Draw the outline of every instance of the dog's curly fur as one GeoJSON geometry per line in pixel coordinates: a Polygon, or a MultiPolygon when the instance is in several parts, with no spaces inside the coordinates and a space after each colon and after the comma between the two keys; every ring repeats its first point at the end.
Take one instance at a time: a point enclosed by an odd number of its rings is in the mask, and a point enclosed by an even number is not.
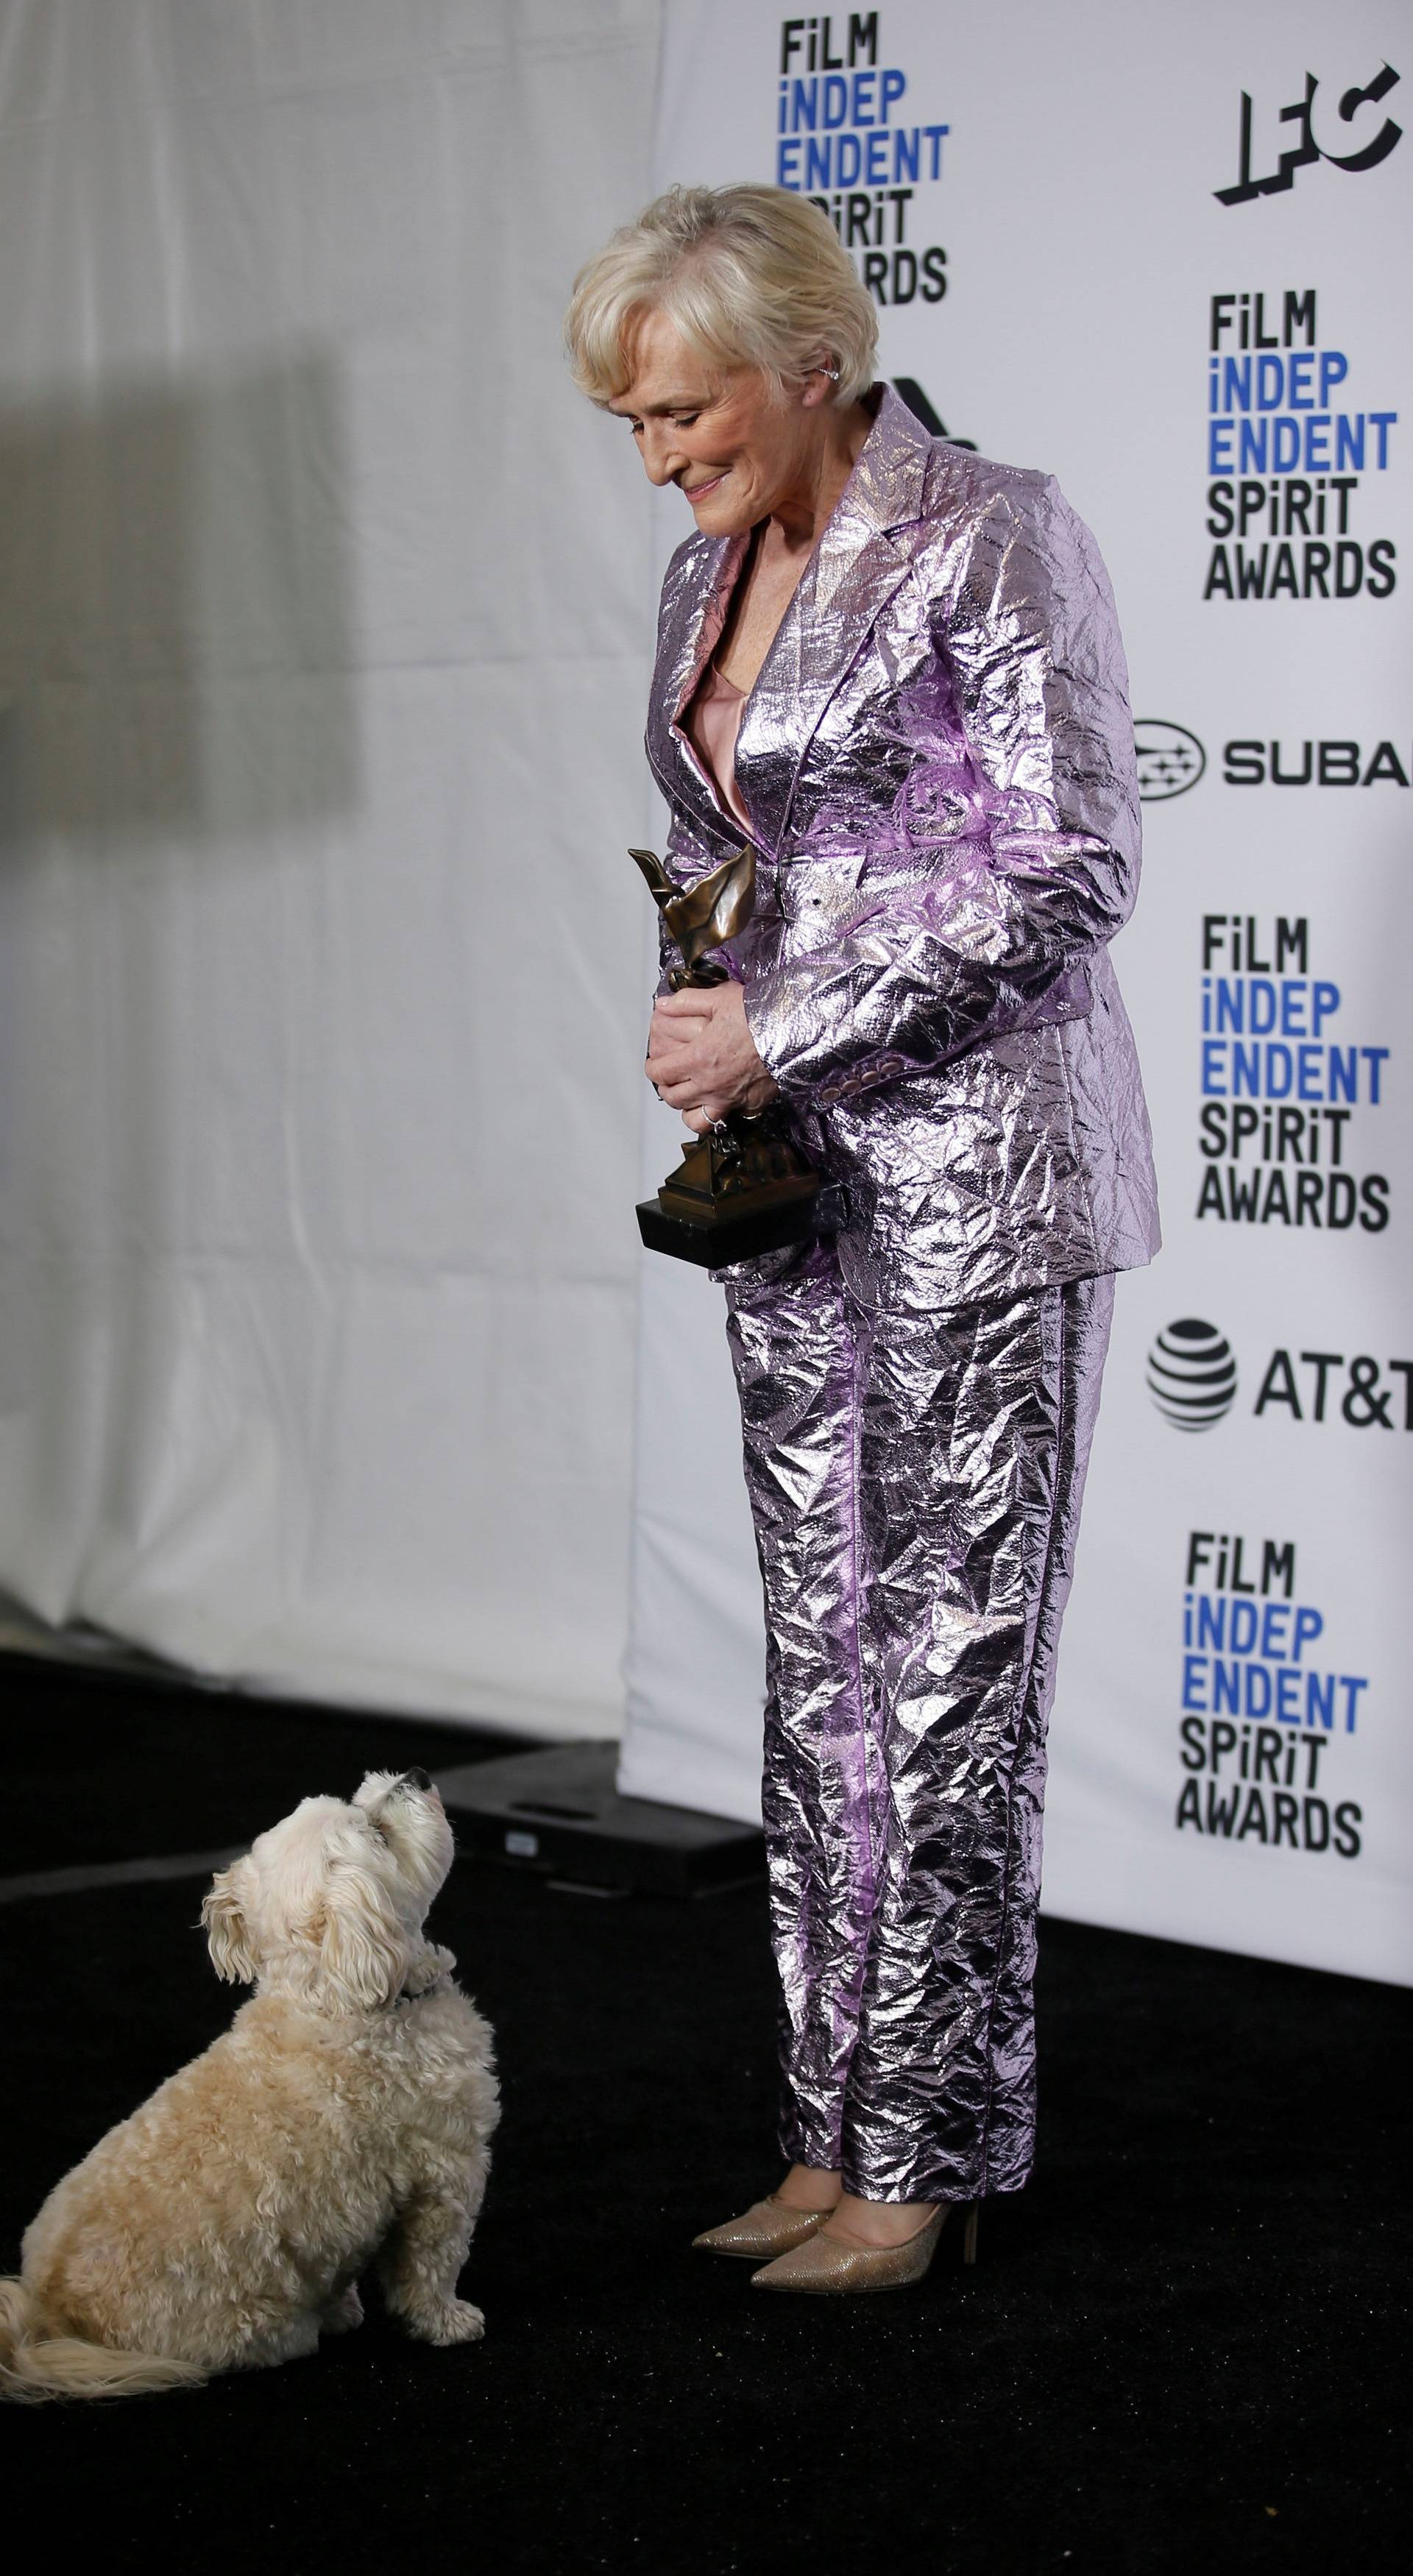
{"type": "Polygon", "coordinates": [[[483,2196],[499,2107],[490,2028],[449,1977],[455,1960],[423,1937],[423,1920],[450,1867],[454,1844],[440,1801],[423,1774],[369,1773],[353,1802],[309,1798],[214,1881],[202,1907],[212,1958],[221,1976],[257,1987],[227,2033],[107,2135],[55,2188],[24,2237],[21,2278],[0,2282],[0,2394],[17,2399],[127,2395],[198,2383],[220,2371],[273,2365],[314,2351],[321,2332],[342,2332],[361,2322],[358,2277],[376,2260],[387,2303],[416,2337],[444,2345],[478,2339],[484,2319],[455,2289],[483,2196]]]}

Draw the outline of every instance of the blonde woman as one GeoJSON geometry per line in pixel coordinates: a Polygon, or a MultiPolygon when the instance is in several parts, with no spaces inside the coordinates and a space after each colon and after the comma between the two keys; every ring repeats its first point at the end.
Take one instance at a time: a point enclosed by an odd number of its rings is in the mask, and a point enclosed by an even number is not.
{"type": "Polygon", "coordinates": [[[798,196],[764,186],[672,190],[612,238],[578,278],[565,330],[575,381],[634,438],[651,481],[680,489],[695,524],[671,562],[663,593],[646,747],[671,809],[668,868],[691,884],[750,837],[757,854],[757,908],[721,986],[658,997],[647,1074],[691,1130],[780,1097],[808,1154],[841,1189],[846,1221],[833,1237],[738,1264],[723,1275],[769,1633],[764,1799],[781,2012],[784,2179],[749,2211],[695,2241],[758,2262],[757,2287],[814,2293],[878,2290],[922,2277],[950,2211],[1026,2183],[1036,2118],[1032,1993],[1047,1715],[1117,1271],[1149,1260],[1159,1239],[1149,1132],[1134,1045],[1107,950],[1136,897],[1140,832],[1125,667],[1109,587],[1093,540],[1046,475],[995,464],[930,437],[874,372],[875,310],[827,221],[798,196]]]}

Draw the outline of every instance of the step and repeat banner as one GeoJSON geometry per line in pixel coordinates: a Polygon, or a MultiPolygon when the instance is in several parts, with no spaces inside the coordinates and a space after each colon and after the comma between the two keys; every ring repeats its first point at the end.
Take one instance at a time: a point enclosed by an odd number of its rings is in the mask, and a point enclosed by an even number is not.
{"type": "MultiPolygon", "coordinates": [[[[1142,1047],[1162,1181],[1165,1251],[1122,1285],[1052,1735],[1045,1901],[1057,1914],[1394,1980],[1412,1979],[1413,1320],[1409,1291],[1413,1085],[1409,1037],[1413,459],[1407,281],[1413,160],[1413,35],[1406,9],[1365,0],[1205,0],[1186,6],[1003,0],[981,15],[899,0],[874,10],[779,18],[753,0],[667,0],[655,148],[658,183],[766,178],[810,196],[834,222],[880,307],[882,370],[932,424],[998,458],[1051,470],[1096,532],[1113,577],[1128,647],[1146,823],[1145,886],[1115,956],[1142,1047]]],[[[645,1272],[627,1787],[736,1814],[756,1813],[763,1645],[718,1290],[660,1260],[645,1272]]],[[[674,1130],[652,1118],[644,1179],[661,1178],[674,1130]]]]}

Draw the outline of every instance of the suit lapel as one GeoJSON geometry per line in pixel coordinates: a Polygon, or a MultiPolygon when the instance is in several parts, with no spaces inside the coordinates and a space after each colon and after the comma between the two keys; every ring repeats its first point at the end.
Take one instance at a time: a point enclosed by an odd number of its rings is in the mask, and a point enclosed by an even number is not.
{"type": "Polygon", "coordinates": [[[893,535],[920,518],[930,440],[896,395],[885,387],[877,420],[778,630],[744,710],[737,749],[737,774],[760,840],[777,851],[785,834],[801,769],[827,709],[861,654],[885,606],[908,575],[911,554],[893,535]]]}
{"type": "MultiPolygon", "coordinates": [[[[737,747],[737,773],[759,845],[777,852],[786,831],[800,771],[825,713],[859,656],[889,599],[907,577],[911,553],[894,535],[921,517],[930,437],[887,385],[873,427],[779,627],[744,709],[737,747]]],[[[677,725],[715,647],[748,540],[741,536],[690,547],[666,589],[648,732],[648,755],[665,793],[716,839],[738,843],[741,825],[719,799],[677,725]]]]}
{"type": "Polygon", "coordinates": [[[676,592],[667,602],[652,693],[648,746],[650,761],[666,794],[714,834],[730,836],[735,847],[742,837],[739,821],[721,803],[678,726],[720,636],[730,596],[749,540],[743,536],[709,542],[689,555],[678,574],[676,592]]]}

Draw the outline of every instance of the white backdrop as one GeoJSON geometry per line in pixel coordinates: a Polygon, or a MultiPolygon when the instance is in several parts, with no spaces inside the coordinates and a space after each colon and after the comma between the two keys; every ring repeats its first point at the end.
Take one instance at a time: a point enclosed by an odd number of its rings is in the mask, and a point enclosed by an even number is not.
{"type": "Polygon", "coordinates": [[[657,9],[635,0],[0,0],[0,1585],[54,1622],[81,1616],[210,1674],[325,1696],[571,1731],[617,1730],[626,1587],[636,1245],[631,1222],[647,931],[641,885],[624,854],[650,812],[639,742],[653,608],[648,516],[637,462],[568,387],[558,321],[577,262],[644,193],[657,9]]]}
{"type": "MultiPolygon", "coordinates": [[[[1117,957],[1150,1085],[1167,1243],[1158,1264],[1122,1285],[1052,1739],[1045,1901],[1066,1915],[1391,1978],[1413,1978],[1413,1739],[1406,1685],[1413,1631],[1406,1567],[1413,1489],[1413,1340],[1408,1253],[1413,1122],[1401,1012],[1409,938],[1410,360],[1406,316],[1413,94],[1407,10],[1383,0],[1091,0],[1083,10],[1004,0],[979,16],[917,0],[788,21],[745,0],[668,0],[656,139],[656,181],[772,177],[825,198],[882,301],[882,369],[915,380],[950,430],[995,456],[1051,469],[1100,538],[1121,604],[1148,801],[1146,885],[1117,957]],[[1151,1399],[1196,1361],[1210,1420],[1183,1431],[1151,1399]]],[[[663,1261],[645,1283],[626,1786],[750,1816],[756,1809],[763,1645],[717,1290],[663,1261]]],[[[654,1132],[644,1178],[661,1178],[669,1139],[654,1132]]]]}

